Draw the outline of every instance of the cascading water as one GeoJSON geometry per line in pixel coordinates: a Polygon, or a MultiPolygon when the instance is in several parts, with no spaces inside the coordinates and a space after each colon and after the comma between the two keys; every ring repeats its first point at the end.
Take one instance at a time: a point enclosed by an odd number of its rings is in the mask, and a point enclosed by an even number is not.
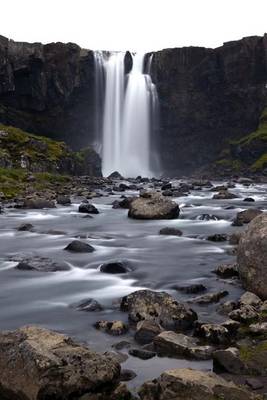
{"type": "MultiPolygon", "coordinates": [[[[138,54],[132,55],[132,69],[126,77],[124,65],[125,53],[112,53],[108,56],[98,52],[95,58],[96,61],[95,66],[105,72],[105,96],[103,112],[102,149],[101,153],[102,159],[102,171],[104,176],[108,176],[112,172],[117,171],[126,177],[133,177],[138,175],[147,176],[152,176],[152,171],[154,172],[152,165],[153,157],[151,134],[155,127],[155,123],[156,119],[154,113],[158,111],[157,106],[157,94],[155,85],[152,82],[150,75],[143,72],[145,56],[144,54],[138,54]]],[[[148,64],[148,73],[150,69],[151,58],[148,64]]],[[[102,76],[101,73],[97,72],[95,77],[102,76]]]]}

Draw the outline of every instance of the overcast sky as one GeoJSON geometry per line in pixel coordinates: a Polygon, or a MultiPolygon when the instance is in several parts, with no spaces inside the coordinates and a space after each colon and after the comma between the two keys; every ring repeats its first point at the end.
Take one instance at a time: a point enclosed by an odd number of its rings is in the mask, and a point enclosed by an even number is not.
{"type": "Polygon", "coordinates": [[[217,47],[228,41],[252,35],[261,35],[267,31],[267,0],[1,0],[1,15],[0,34],[19,41],[37,41],[45,43],[55,41],[74,42],[85,48],[104,50],[120,50],[145,51],[156,50],[167,47],[196,46],[217,47]]]}

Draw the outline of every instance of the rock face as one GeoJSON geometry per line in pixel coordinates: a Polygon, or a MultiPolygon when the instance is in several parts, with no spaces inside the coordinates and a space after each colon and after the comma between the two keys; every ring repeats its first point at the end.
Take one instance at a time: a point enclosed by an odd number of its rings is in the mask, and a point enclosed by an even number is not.
{"type": "Polygon", "coordinates": [[[192,327],[193,322],[197,319],[196,313],[181,303],[179,303],[166,292],[156,292],[148,290],[139,290],[128,295],[122,298],[121,305],[121,310],[129,312],[129,319],[134,322],[138,322],[142,320],[154,320],[164,328],[169,330],[182,331],[192,327]]]}
{"type": "Polygon", "coordinates": [[[265,301],[267,298],[267,214],[263,213],[252,220],[248,227],[247,231],[242,236],[238,246],[237,260],[238,264],[239,273],[243,286],[248,290],[256,294],[265,301]]]}
{"type": "Polygon", "coordinates": [[[157,379],[144,383],[139,392],[141,400],[168,400],[172,399],[179,400],[213,400],[217,399],[232,400],[252,400],[257,398],[256,396],[230,382],[228,382],[213,373],[209,373],[190,369],[176,369],[172,370],[166,371],[157,379]]]}
{"type": "Polygon", "coordinates": [[[18,399],[29,400],[62,399],[69,400],[88,393],[102,393],[116,385],[120,372],[120,367],[118,363],[73,342],[69,337],[37,327],[31,326],[12,331],[0,333],[0,367],[2,372],[0,378],[0,397],[12,400],[18,399]]]}
{"type": "Polygon", "coordinates": [[[131,202],[128,215],[130,218],[139,219],[173,219],[178,217],[180,212],[179,207],[175,202],[168,200],[154,194],[151,198],[147,198],[141,197],[131,202]]]}

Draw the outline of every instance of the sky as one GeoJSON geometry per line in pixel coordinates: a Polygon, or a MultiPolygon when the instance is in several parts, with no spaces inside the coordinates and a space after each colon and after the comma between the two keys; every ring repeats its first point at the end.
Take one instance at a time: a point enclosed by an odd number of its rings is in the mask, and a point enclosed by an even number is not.
{"type": "Polygon", "coordinates": [[[257,35],[263,35],[267,30],[267,0],[1,0],[1,17],[0,34],[18,41],[39,42],[45,43],[59,41],[76,43],[84,48],[95,50],[109,50],[152,51],[170,47],[194,46],[217,47],[228,41],[239,39],[246,36],[257,35]]]}

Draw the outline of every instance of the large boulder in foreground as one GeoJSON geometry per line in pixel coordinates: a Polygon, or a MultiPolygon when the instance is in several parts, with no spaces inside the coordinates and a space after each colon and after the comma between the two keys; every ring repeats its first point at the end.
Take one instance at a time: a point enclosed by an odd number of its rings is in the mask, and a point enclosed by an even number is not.
{"type": "Polygon", "coordinates": [[[87,393],[104,393],[115,388],[120,374],[120,367],[117,362],[96,353],[85,347],[75,343],[69,337],[36,326],[28,326],[14,331],[0,332],[0,398],[11,400],[46,400],[51,399],[66,400],[75,399],[87,393]]]}
{"type": "Polygon", "coordinates": [[[229,400],[251,400],[262,399],[252,394],[243,388],[237,386],[231,382],[228,382],[215,374],[191,369],[174,369],[172,370],[166,371],[158,378],[152,381],[145,382],[140,388],[139,393],[141,400],[214,400],[220,399],[229,400]]]}
{"type": "Polygon", "coordinates": [[[263,213],[252,220],[248,227],[247,231],[242,236],[238,246],[237,259],[240,278],[244,287],[248,290],[256,294],[261,298],[265,300],[267,299],[267,214],[263,213]]]}
{"type": "Polygon", "coordinates": [[[197,318],[197,314],[185,305],[176,301],[172,296],[165,292],[156,292],[149,290],[138,290],[122,298],[121,305],[121,310],[129,312],[129,319],[134,322],[138,322],[142,320],[151,320],[155,321],[165,329],[180,332],[191,328],[194,322],[197,318]]]}
{"type": "Polygon", "coordinates": [[[180,210],[178,205],[174,201],[168,200],[157,193],[149,194],[149,197],[141,197],[136,199],[131,202],[129,208],[128,217],[136,219],[173,219],[179,217],[180,210]]]}

